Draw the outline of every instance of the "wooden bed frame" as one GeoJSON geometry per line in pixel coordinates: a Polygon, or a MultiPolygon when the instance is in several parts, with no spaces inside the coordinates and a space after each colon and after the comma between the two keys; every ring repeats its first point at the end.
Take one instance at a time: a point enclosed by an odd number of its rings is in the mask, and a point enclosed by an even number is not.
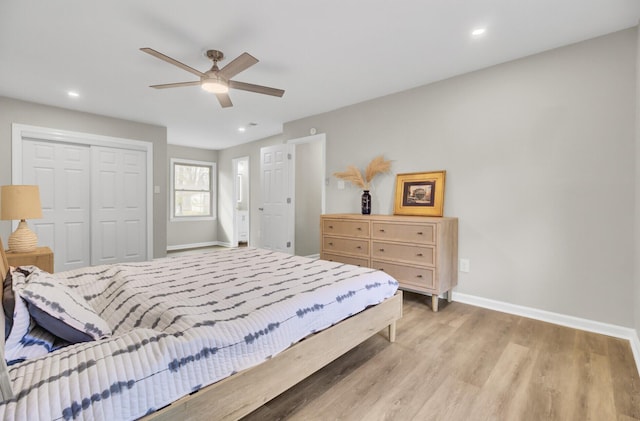
{"type": "MultiPolygon", "coordinates": [[[[259,365],[238,373],[182,398],[142,419],[158,421],[167,420],[237,420],[253,411],[382,330],[388,327],[388,337],[390,342],[394,342],[396,333],[396,321],[402,317],[402,293],[399,289],[394,296],[375,306],[369,308],[329,328],[308,337],[259,365]]],[[[9,267],[1,238],[0,241],[0,273],[5,276],[9,267]]],[[[10,391],[2,389],[2,383],[9,384],[6,365],[0,375],[6,377],[5,382],[0,381],[0,397],[11,396],[10,391]]],[[[4,342],[0,341],[0,350],[4,356],[4,342]]],[[[0,288],[0,305],[1,301],[2,288],[0,288]]],[[[4,366],[4,357],[0,364],[4,366]]]]}

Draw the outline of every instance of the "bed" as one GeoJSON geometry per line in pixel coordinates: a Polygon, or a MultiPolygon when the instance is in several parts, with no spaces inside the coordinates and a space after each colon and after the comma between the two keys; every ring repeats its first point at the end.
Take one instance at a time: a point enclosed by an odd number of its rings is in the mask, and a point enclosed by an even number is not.
{"type": "MultiPolygon", "coordinates": [[[[4,343],[3,355],[11,364],[0,368],[0,419],[155,419],[239,419],[386,327],[391,343],[395,338],[395,322],[402,316],[402,299],[396,280],[379,271],[258,249],[244,248],[160,259],[149,262],[96,266],[51,275],[34,267],[23,267],[13,272],[11,278],[15,304],[13,324],[4,343]],[[41,337],[31,333],[16,340],[26,325],[16,315],[23,299],[31,318],[27,328],[56,333],[49,352],[22,360],[16,346],[43,348],[41,337]],[[68,338],[81,339],[78,343],[66,345],[68,338]]],[[[0,244],[0,273],[7,273],[6,257],[0,244]]]]}

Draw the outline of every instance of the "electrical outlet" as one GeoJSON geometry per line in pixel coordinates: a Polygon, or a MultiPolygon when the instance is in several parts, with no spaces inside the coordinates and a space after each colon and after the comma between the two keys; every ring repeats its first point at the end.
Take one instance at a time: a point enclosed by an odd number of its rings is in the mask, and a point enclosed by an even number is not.
{"type": "Polygon", "coordinates": [[[470,272],[470,260],[468,259],[460,259],[459,262],[459,271],[462,272],[466,273],[470,272]]]}

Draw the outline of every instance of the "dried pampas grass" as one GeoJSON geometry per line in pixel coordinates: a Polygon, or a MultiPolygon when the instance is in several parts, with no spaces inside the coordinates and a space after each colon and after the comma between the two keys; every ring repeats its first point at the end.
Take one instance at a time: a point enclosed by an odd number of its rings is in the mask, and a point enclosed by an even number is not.
{"type": "Polygon", "coordinates": [[[391,167],[391,161],[383,159],[385,158],[381,155],[374,158],[368,165],[365,170],[365,175],[363,178],[361,171],[353,165],[349,165],[346,171],[342,172],[337,172],[333,174],[336,177],[349,182],[365,190],[369,189],[371,182],[376,175],[389,172],[391,167]]]}
{"type": "Polygon", "coordinates": [[[359,169],[352,165],[348,166],[346,171],[342,172],[338,172],[334,173],[334,176],[349,182],[359,187],[364,188],[365,186],[365,182],[359,169]]]}

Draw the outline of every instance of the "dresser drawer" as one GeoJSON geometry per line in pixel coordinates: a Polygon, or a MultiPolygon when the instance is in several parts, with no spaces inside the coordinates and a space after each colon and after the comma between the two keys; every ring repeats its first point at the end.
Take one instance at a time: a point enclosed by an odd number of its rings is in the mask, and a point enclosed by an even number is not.
{"type": "Polygon", "coordinates": [[[419,225],[413,224],[406,224],[383,222],[373,222],[371,237],[375,239],[397,241],[410,242],[424,244],[435,244],[436,240],[436,224],[424,223],[419,225]]]}
{"type": "Polygon", "coordinates": [[[322,252],[321,259],[330,261],[343,263],[348,264],[364,267],[369,267],[369,262],[368,258],[360,258],[341,255],[337,254],[326,253],[322,252]]]}
{"type": "Polygon", "coordinates": [[[369,238],[369,222],[367,221],[348,220],[328,219],[324,219],[322,229],[324,235],[339,235],[355,237],[369,238]]]}
{"type": "Polygon", "coordinates": [[[435,286],[435,268],[424,268],[394,264],[387,262],[372,260],[371,265],[372,268],[384,271],[399,281],[401,285],[419,292],[431,292],[435,286]]]}
{"type": "Polygon", "coordinates": [[[433,266],[435,263],[435,246],[421,245],[409,245],[376,241],[372,241],[371,248],[371,259],[377,259],[396,260],[421,265],[426,265],[433,266]]]}
{"type": "Polygon", "coordinates": [[[333,252],[360,255],[367,257],[369,256],[369,241],[364,239],[355,239],[336,237],[323,237],[323,251],[328,252],[333,252]]]}

